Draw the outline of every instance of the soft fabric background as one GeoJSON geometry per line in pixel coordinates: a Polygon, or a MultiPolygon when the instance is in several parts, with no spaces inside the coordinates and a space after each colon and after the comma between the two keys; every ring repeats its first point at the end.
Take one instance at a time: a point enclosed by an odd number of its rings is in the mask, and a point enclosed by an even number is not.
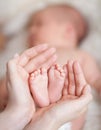
{"type": "MultiPolygon", "coordinates": [[[[4,75],[6,70],[6,63],[17,51],[18,53],[22,51],[26,48],[27,33],[25,27],[26,24],[31,13],[35,11],[45,7],[47,5],[53,3],[67,3],[72,5],[78,9],[86,18],[89,23],[90,28],[90,32],[87,38],[83,41],[82,48],[87,51],[92,55],[93,55],[101,67],[101,0],[0,0],[0,23],[3,27],[2,29],[5,34],[9,36],[13,36],[9,41],[7,44],[6,48],[4,51],[0,52],[0,77],[4,75]]],[[[100,108],[101,110],[100,104],[101,100],[98,96],[94,96],[94,102],[90,105],[88,113],[84,130],[101,130],[101,115],[100,108]]],[[[98,94],[93,94],[96,95],[98,94]]]]}

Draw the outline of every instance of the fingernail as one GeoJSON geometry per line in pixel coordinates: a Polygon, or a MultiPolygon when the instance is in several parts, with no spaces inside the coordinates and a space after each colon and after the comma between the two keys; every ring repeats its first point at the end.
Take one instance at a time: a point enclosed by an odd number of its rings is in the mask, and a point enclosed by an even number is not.
{"type": "Polygon", "coordinates": [[[14,58],[20,57],[19,56],[19,54],[17,52],[14,56],[14,58]]]}

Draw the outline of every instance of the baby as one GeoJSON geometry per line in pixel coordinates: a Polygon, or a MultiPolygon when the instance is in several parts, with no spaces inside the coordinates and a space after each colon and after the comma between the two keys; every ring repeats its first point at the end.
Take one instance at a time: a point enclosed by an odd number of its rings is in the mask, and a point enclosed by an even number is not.
{"type": "MultiPolygon", "coordinates": [[[[87,54],[86,52],[79,50],[81,49],[76,49],[81,40],[86,36],[87,32],[87,25],[84,19],[78,11],[72,7],[67,5],[53,5],[55,6],[50,6],[36,13],[32,18],[31,24],[30,26],[29,43],[29,47],[34,46],[41,43],[47,43],[51,46],[55,47],[57,49],[58,59],[58,63],[62,65],[64,65],[67,61],[68,60],[72,59],[73,60],[78,60],[83,70],[86,79],[89,84],[96,87],[96,88],[100,89],[101,83],[101,75],[99,70],[95,62],[92,57],[87,54]]],[[[53,66],[55,67],[49,69],[48,76],[48,81],[47,79],[47,69],[42,68],[31,74],[30,81],[30,85],[32,92],[32,94],[39,106],[44,107],[42,106],[47,106],[50,102],[53,103],[57,101],[61,98],[61,90],[62,92],[62,89],[64,94],[68,92],[66,91],[65,90],[65,86],[63,90],[64,79],[64,69],[60,67],[57,65],[53,66]],[[44,82],[46,85],[42,85],[47,89],[42,89],[40,85],[40,82],[43,82],[43,79],[39,82],[40,77],[46,80],[47,82],[44,82]],[[49,98],[46,97],[48,97],[47,86],[48,83],[49,85],[49,98]],[[36,79],[37,81],[38,79],[39,84],[37,86],[39,87],[35,87],[37,83],[36,79]],[[62,85],[58,86],[58,81],[60,85],[61,84],[62,85]],[[62,80],[58,80],[59,77],[62,80]],[[51,78],[52,77],[58,77],[56,78],[51,78]],[[59,89],[57,92],[57,88],[59,89]],[[40,94],[39,92],[38,90],[40,90],[40,94]],[[43,96],[41,95],[45,95],[45,97],[43,96]],[[57,79],[56,83],[55,81],[57,79]],[[38,96],[35,95],[39,94],[38,95],[38,96]],[[45,76],[42,75],[44,74],[45,76]],[[55,88],[53,87],[56,86],[55,88]]],[[[76,123],[76,127],[74,124],[73,126],[73,130],[79,130],[82,126],[83,123],[78,122],[80,123],[76,123]]],[[[76,91],[75,87],[72,89],[70,89],[70,95],[74,95],[76,91]]]]}
{"type": "Polygon", "coordinates": [[[70,60],[64,67],[60,67],[59,65],[55,65],[49,68],[49,70],[48,70],[44,68],[38,69],[32,73],[31,74],[29,78],[29,83],[31,92],[35,101],[39,107],[44,107],[49,105],[50,104],[54,103],[58,101],[62,98],[62,96],[66,95],[76,96],[80,96],[81,94],[81,88],[83,82],[84,83],[85,82],[85,86],[87,84],[85,79],[85,81],[84,81],[84,78],[82,70],[78,62],[70,60]],[[81,83],[79,84],[77,80],[79,80],[80,77],[82,79],[82,83],[81,83]],[[75,92],[73,95],[70,93],[74,90],[72,89],[75,89],[75,92]],[[79,92],[77,89],[78,84],[80,85],[79,92]],[[73,86],[77,85],[76,86],[76,87],[73,86]],[[79,74],[79,78],[78,76],[79,74]]]}
{"type": "MultiPolygon", "coordinates": [[[[100,86],[101,88],[101,74],[99,68],[94,60],[88,53],[84,51],[79,49],[78,46],[85,36],[87,35],[88,31],[88,27],[86,22],[82,15],[77,10],[72,7],[68,5],[54,5],[50,6],[45,8],[46,9],[41,10],[33,15],[31,21],[29,32],[29,45],[30,47],[42,43],[47,43],[51,46],[55,47],[57,49],[58,61],[59,64],[63,65],[67,62],[66,61],[71,59],[74,60],[78,60],[83,70],[85,77],[87,81],[90,85],[95,87],[98,91],[99,92],[101,91],[100,86]]],[[[81,122],[83,123],[78,122],[74,123],[73,130],[78,130],[82,127],[84,120],[83,122],[84,118],[81,122]]],[[[75,88],[71,90],[70,93],[72,96],[75,92],[75,88]]],[[[55,101],[55,99],[52,99],[52,96],[50,96],[51,103],[55,101]]],[[[51,85],[49,81],[49,90],[51,85]]],[[[61,69],[59,69],[59,73],[61,73],[61,69]]],[[[51,95],[52,89],[49,91],[51,91],[50,94],[51,95]]],[[[33,73],[32,75],[32,80],[33,78],[33,73]]],[[[48,103],[50,101],[47,101],[47,105],[48,103]]],[[[54,67],[57,68],[57,66],[54,67]]],[[[50,71],[49,71],[50,73],[52,72],[50,71]]],[[[61,86],[60,89],[61,91],[61,86]]]]}
{"type": "Polygon", "coordinates": [[[80,64],[81,65],[87,81],[93,86],[94,86],[98,89],[100,89],[101,83],[101,74],[99,68],[94,60],[88,53],[84,51],[79,49],[78,46],[79,45],[81,40],[85,37],[88,32],[88,27],[86,22],[82,15],[75,9],[73,7],[66,5],[52,5],[54,6],[50,6],[40,11],[33,15],[30,26],[29,33],[29,47],[34,46],[41,43],[47,43],[51,46],[55,47],[57,49],[58,61],[59,64],[63,65],[70,59],[74,60],[78,60],[80,64]],[[94,77],[92,76],[93,74],[94,76],[94,77]]]}
{"type": "MultiPolygon", "coordinates": [[[[8,96],[9,96],[7,105],[3,112],[0,113],[0,129],[5,130],[9,129],[12,130],[40,130],[40,129],[44,130],[48,129],[49,130],[57,130],[61,125],[74,119],[79,116],[87,110],[87,107],[91,100],[92,100],[92,96],[90,91],[89,90],[89,86],[85,80],[82,70],[79,65],[78,62],[75,62],[69,61],[67,65],[65,65],[64,69],[66,70],[65,87],[65,91],[61,92],[63,95],[59,101],[46,107],[37,109],[35,105],[35,100],[33,100],[31,95],[30,92],[28,80],[29,76],[29,74],[36,70],[45,66],[45,68],[49,68],[53,65],[56,60],[55,48],[48,48],[47,44],[42,44],[29,49],[25,50],[21,55],[17,54],[10,60],[8,61],[7,66],[7,80],[7,84],[8,96]],[[74,89],[75,87],[76,93],[73,95],[69,94],[72,89],[74,89]],[[67,81],[69,81],[68,83],[67,85],[67,81]],[[9,121],[8,119],[9,116],[9,121]]],[[[43,74],[35,76],[33,82],[35,84],[32,84],[35,89],[34,85],[39,87],[39,82],[42,81],[42,85],[45,91],[47,81],[48,80],[44,81],[44,72],[43,74]],[[40,77],[41,75],[41,78],[37,78],[40,77]]],[[[59,79],[59,83],[60,81],[62,79],[59,79]]],[[[59,90],[57,87],[57,91],[59,90]]],[[[55,92],[57,97],[57,94],[55,91],[55,92]]],[[[57,99],[55,98],[55,100],[59,100],[57,99]]]]}

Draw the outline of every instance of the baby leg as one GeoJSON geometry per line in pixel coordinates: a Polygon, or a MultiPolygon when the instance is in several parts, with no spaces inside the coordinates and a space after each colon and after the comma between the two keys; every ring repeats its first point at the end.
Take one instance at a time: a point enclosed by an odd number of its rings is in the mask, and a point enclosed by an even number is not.
{"type": "Polygon", "coordinates": [[[48,89],[47,87],[48,85],[48,81],[47,70],[44,68],[40,69],[39,69],[32,73],[29,80],[31,92],[33,97],[35,101],[39,107],[44,107],[49,105],[48,89]]]}
{"type": "Polygon", "coordinates": [[[55,67],[50,68],[48,75],[49,77],[49,94],[50,102],[53,103],[57,101],[61,98],[62,94],[62,90],[64,86],[65,74],[64,70],[62,69],[63,68],[57,65],[53,66],[55,67]]]}

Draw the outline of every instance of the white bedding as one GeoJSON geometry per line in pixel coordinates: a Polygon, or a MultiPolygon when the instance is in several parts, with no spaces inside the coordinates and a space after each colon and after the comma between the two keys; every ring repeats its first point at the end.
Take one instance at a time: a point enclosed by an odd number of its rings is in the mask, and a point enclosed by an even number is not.
{"type": "MultiPolygon", "coordinates": [[[[6,34],[16,34],[7,44],[7,46],[4,52],[0,52],[0,78],[5,72],[5,65],[9,58],[13,56],[16,52],[20,52],[26,48],[25,44],[26,42],[27,37],[26,34],[26,30],[24,30],[24,26],[26,23],[31,12],[40,8],[42,8],[46,5],[50,3],[54,3],[65,2],[71,4],[80,10],[86,17],[90,25],[90,32],[88,37],[83,41],[82,48],[84,49],[93,55],[101,66],[101,23],[101,0],[57,0],[0,0],[0,13],[1,21],[5,22],[5,26],[4,31],[6,34]],[[6,10],[3,9],[7,8],[6,9],[6,10]]],[[[101,114],[100,109],[101,105],[98,97],[96,96],[94,96],[94,102],[92,102],[89,108],[88,114],[84,130],[101,130],[101,114]]]]}

